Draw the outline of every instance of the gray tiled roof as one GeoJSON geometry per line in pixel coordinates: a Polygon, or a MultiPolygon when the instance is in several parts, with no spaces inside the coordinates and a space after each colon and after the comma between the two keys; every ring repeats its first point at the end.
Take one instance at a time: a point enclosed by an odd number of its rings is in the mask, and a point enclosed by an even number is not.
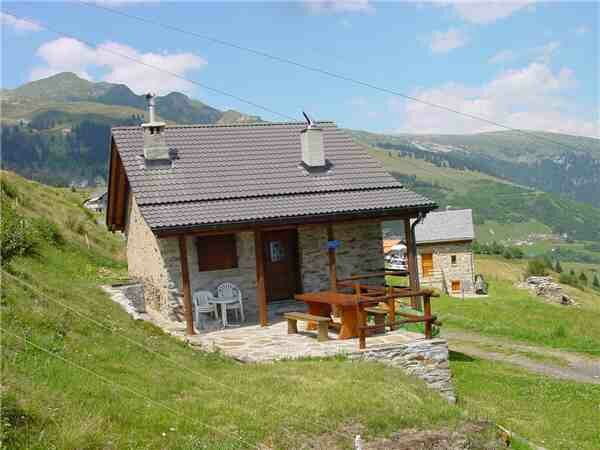
{"type": "Polygon", "coordinates": [[[380,209],[400,209],[414,207],[431,210],[435,205],[430,200],[406,190],[373,158],[331,122],[318,122],[323,131],[325,155],[332,167],[327,173],[308,173],[301,165],[300,131],[306,127],[304,123],[225,125],[169,126],[164,129],[166,145],[178,155],[171,169],[149,169],[144,167],[143,152],[143,136],[141,127],[118,127],[112,129],[112,135],[124,165],[130,186],[143,215],[152,228],[236,222],[247,222],[269,218],[298,216],[380,209]]]}
{"type": "Polygon", "coordinates": [[[473,240],[475,236],[471,209],[465,209],[461,210],[452,210],[428,213],[423,222],[415,226],[415,235],[417,244],[435,242],[444,242],[473,240]]]}

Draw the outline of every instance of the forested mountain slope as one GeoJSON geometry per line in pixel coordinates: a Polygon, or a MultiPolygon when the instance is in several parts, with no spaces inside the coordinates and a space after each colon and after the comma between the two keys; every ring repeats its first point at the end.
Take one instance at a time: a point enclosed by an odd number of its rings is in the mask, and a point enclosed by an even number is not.
{"type": "Polygon", "coordinates": [[[359,141],[374,147],[431,162],[438,166],[477,171],[520,184],[600,207],[600,139],[551,133],[506,131],[465,135],[384,135],[352,130],[353,136],[359,141]]]}
{"type": "MultiPolygon", "coordinates": [[[[136,95],[126,85],[102,82],[95,83],[82,79],[71,73],[61,73],[48,78],[32,82],[12,90],[1,90],[2,123],[2,163],[4,168],[13,170],[29,178],[56,185],[67,185],[74,183],[84,185],[104,184],[106,180],[108,141],[111,126],[142,124],[144,118],[146,101],[143,95],[136,95]]],[[[245,115],[236,111],[221,111],[178,92],[174,92],[156,99],[158,118],[169,123],[187,124],[196,123],[238,123],[260,121],[259,117],[245,115]]]]}

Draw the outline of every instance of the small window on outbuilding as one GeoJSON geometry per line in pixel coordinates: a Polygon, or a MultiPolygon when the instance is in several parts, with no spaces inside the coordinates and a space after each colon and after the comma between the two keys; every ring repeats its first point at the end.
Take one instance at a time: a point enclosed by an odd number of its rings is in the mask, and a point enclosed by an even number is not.
{"type": "Polygon", "coordinates": [[[198,257],[199,271],[208,271],[232,269],[238,267],[238,263],[236,242],[236,238],[235,234],[226,234],[228,235],[205,236],[196,238],[196,245],[198,257]]]}
{"type": "Polygon", "coordinates": [[[452,265],[456,265],[457,263],[457,255],[451,255],[451,263],[452,265]]]}

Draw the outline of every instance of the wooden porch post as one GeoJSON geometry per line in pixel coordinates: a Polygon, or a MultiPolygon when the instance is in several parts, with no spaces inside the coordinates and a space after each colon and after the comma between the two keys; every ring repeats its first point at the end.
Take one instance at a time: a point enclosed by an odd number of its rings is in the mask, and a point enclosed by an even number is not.
{"type": "MultiPolygon", "coordinates": [[[[409,277],[409,284],[412,291],[420,289],[419,283],[417,254],[415,251],[415,247],[413,243],[414,236],[412,235],[411,228],[410,218],[404,219],[404,227],[407,250],[407,254],[409,277]]],[[[411,296],[411,307],[415,309],[419,308],[419,302],[417,298],[411,296]]]]}
{"type": "Polygon", "coordinates": [[[185,235],[181,235],[178,239],[179,240],[180,262],[181,266],[182,282],[184,306],[184,312],[186,324],[186,331],[188,335],[194,335],[195,333],[193,321],[193,317],[191,299],[191,292],[188,263],[187,252],[187,244],[185,235]]]}
{"type": "MultiPolygon", "coordinates": [[[[330,291],[337,292],[337,278],[336,255],[336,249],[332,248],[329,248],[328,251],[329,273],[330,291]]],[[[333,225],[329,224],[327,227],[327,235],[328,241],[333,241],[334,239],[333,225]]]]}
{"type": "Polygon", "coordinates": [[[268,326],[268,309],[266,295],[265,273],[264,266],[264,258],[263,239],[262,232],[258,229],[254,229],[256,265],[257,293],[257,300],[259,308],[259,318],[261,326],[268,326]]]}

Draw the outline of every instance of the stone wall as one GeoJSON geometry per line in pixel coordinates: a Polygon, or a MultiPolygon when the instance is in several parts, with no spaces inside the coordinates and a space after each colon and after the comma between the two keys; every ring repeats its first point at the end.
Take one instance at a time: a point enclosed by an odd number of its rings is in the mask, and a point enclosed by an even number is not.
{"type": "Polygon", "coordinates": [[[368,349],[349,355],[350,359],[361,360],[371,360],[380,362],[400,369],[410,376],[414,376],[424,381],[429,388],[437,391],[452,403],[456,402],[456,396],[453,385],[449,362],[449,352],[447,343],[444,339],[416,340],[405,344],[396,344],[390,347],[368,349]]]}
{"type": "Polygon", "coordinates": [[[158,240],[148,226],[140,212],[134,198],[130,196],[128,203],[127,219],[124,233],[127,239],[127,250],[128,270],[130,278],[141,281],[144,287],[145,306],[153,308],[162,312],[172,320],[179,320],[177,308],[178,304],[177,293],[175,289],[175,283],[165,263],[164,251],[158,240]]]}
{"type": "MultiPolygon", "coordinates": [[[[353,224],[340,224],[333,227],[334,238],[341,241],[340,246],[336,251],[337,277],[341,279],[353,275],[381,270],[383,266],[383,251],[381,223],[355,223],[353,224]]],[[[327,239],[327,226],[302,226],[298,228],[298,243],[302,284],[304,292],[323,290],[329,288],[329,277],[327,239]]],[[[382,280],[370,280],[375,283],[382,280]]]]}
{"type": "Polygon", "coordinates": [[[460,281],[464,293],[469,295],[474,294],[474,263],[473,254],[470,247],[470,243],[464,241],[464,243],[430,244],[423,244],[417,246],[419,278],[422,287],[430,287],[438,289],[443,292],[452,293],[452,280],[460,281]],[[423,277],[422,262],[421,254],[431,253],[433,256],[433,272],[431,276],[427,277],[423,277]],[[452,256],[456,255],[456,264],[452,264],[452,256]]]}
{"type": "MultiPolygon", "coordinates": [[[[171,320],[180,321],[184,320],[182,284],[178,239],[173,237],[167,238],[156,238],[141,215],[135,200],[131,197],[125,233],[127,237],[127,252],[130,278],[143,281],[146,305],[160,312],[171,320]]],[[[191,290],[207,290],[214,291],[217,285],[226,280],[240,286],[244,297],[244,307],[247,320],[253,321],[258,319],[258,305],[256,295],[256,278],[254,236],[253,232],[236,233],[238,267],[234,269],[203,272],[198,271],[198,256],[194,237],[187,237],[187,245],[191,290]]],[[[338,278],[343,278],[351,275],[379,270],[383,265],[382,235],[380,222],[363,224],[343,224],[334,226],[334,237],[342,242],[337,252],[337,268],[338,278]]],[[[329,280],[327,242],[327,226],[299,226],[298,231],[299,261],[303,292],[329,289],[329,280]]]]}

